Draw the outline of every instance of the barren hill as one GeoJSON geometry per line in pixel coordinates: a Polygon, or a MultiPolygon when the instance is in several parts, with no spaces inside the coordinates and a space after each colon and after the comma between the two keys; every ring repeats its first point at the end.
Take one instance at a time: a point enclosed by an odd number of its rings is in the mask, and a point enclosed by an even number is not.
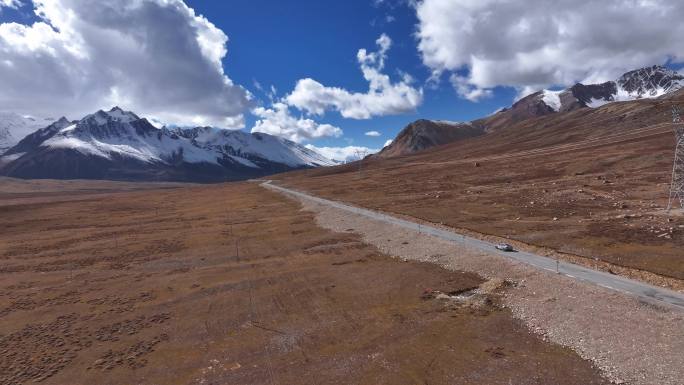
{"type": "Polygon", "coordinates": [[[579,83],[564,90],[555,91],[543,90],[528,95],[515,102],[511,107],[503,109],[489,116],[469,122],[461,123],[449,123],[421,119],[412,123],[403,129],[392,143],[380,152],[379,157],[385,158],[415,153],[426,149],[485,134],[498,131],[526,120],[551,115],[585,109],[590,109],[616,102],[663,97],[681,90],[684,77],[676,72],[661,66],[651,66],[628,72],[616,80],[603,83],[586,85],[579,83]]]}
{"type": "Polygon", "coordinates": [[[684,265],[681,251],[684,246],[684,216],[667,216],[664,210],[667,200],[674,145],[670,113],[672,104],[684,104],[684,93],[677,91],[665,97],[607,104],[599,108],[585,108],[545,115],[503,126],[495,131],[411,155],[394,158],[375,158],[364,161],[361,174],[357,165],[290,173],[277,177],[283,184],[313,192],[321,196],[415,217],[453,227],[516,240],[534,247],[543,247],[586,258],[594,264],[594,258],[608,263],[606,270],[632,269],[624,274],[635,276],[647,271],[684,280],[684,265]]]}

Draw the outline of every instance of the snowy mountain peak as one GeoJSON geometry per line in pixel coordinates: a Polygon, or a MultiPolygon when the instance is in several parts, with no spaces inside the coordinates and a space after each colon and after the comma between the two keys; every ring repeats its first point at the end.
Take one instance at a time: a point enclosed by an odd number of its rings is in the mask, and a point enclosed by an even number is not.
{"type": "Polygon", "coordinates": [[[329,166],[335,163],[316,152],[301,145],[282,138],[266,134],[253,134],[210,127],[182,128],[155,128],[149,121],[121,108],[115,107],[108,111],[100,110],[78,121],[70,122],[63,118],[48,127],[38,130],[8,150],[0,165],[0,171],[7,175],[28,177],[83,178],[108,178],[113,175],[117,178],[138,178],[145,173],[161,180],[217,181],[239,179],[307,167],[329,166]]]}
{"type": "Polygon", "coordinates": [[[237,130],[228,130],[210,127],[194,127],[196,128],[177,129],[172,132],[189,139],[196,145],[205,148],[210,148],[233,157],[238,157],[253,161],[264,159],[294,167],[308,166],[313,167],[334,165],[335,163],[314,151],[286,139],[262,133],[248,133],[237,130]]]}
{"type": "Polygon", "coordinates": [[[61,117],[61,118],[54,122],[53,125],[63,126],[65,127],[72,123],[65,117],[61,117]]]}
{"type": "Polygon", "coordinates": [[[564,91],[557,91],[543,90],[535,95],[537,103],[542,103],[547,107],[555,112],[562,112],[584,107],[596,108],[611,102],[627,101],[645,98],[656,98],[678,90],[684,87],[684,77],[675,71],[662,66],[651,66],[627,72],[615,80],[599,84],[586,84],[578,83],[564,91]]]}
{"type": "Polygon", "coordinates": [[[0,154],[2,154],[10,148],[18,143],[22,139],[33,132],[49,125],[55,120],[53,119],[43,119],[30,116],[25,116],[10,112],[0,112],[0,154]]]}
{"type": "Polygon", "coordinates": [[[115,107],[108,111],[99,110],[93,114],[88,115],[81,120],[84,124],[99,126],[105,125],[109,123],[130,123],[141,119],[137,115],[129,111],[125,111],[118,107],[115,107]]]}
{"type": "Polygon", "coordinates": [[[628,72],[619,78],[616,82],[620,89],[627,93],[638,98],[647,97],[657,97],[662,95],[682,88],[684,77],[674,71],[662,66],[652,66],[628,72]]]}
{"type": "Polygon", "coordinates": [[[563,91],[559,91],[543,90],[541,97],[543,101],[546,105],[552,109],[557,112],[561,109],[562,105],[561,101],[560,96],[563,91]]]}

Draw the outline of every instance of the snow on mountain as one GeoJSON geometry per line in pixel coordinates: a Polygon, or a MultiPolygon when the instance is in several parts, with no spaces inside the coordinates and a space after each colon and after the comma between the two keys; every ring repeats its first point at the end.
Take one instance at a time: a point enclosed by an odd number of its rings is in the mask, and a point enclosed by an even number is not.
{"type": "Polygon", "coordinates": [[[127,112],[116,107],[109,111],[99,111],[84,118],[80,121],[62,129],[42,145],[53,148],[68,148],[77,150],[82,153],[111,159],[113,155],[132,158],[144,162],[158,162],[167,163],[180,157],[187,163],[210,163],[219,165],[221,159],[228,159],[248,167],[259,168],[258,161],[267,161],[283,164],[293,168],[327,166],[335,164],[316,152],[285,139],[265,134],[250,134],[240,131],[233,131],[207,127],[202,127],[187,129],[158,129],[131,112],[127,112]]]}
{"type": "Polygon", "coordinates": [[[600,84],[586,84],[578,83],[571,87],[561,91],[543,90],[528,95],[515,102],[511,107],[497,112],[484,119],[484,123],[488,131],[495,130],[506,125],[530,118],[561,112],[566,112],[588,107],[596,108],[609,103],[634,100],[645,98],[656,98],[681,89],[684,85],[684,77],[676,72],[661,66],[652,66],[627,72],[618,79],[600,84]]]}
{"type": "Polygon", "coordinates": [[[542,99],[545,104],[550,107],[556,112],[560,111],[562,105],[560,95],[564,91],[556,91],[544,90],[542,95],[542,99]]]}
{"type": "Polygon", "coordinates": [[[2,154],[15,145],[26,136],[39,129],[50,125],[55,119],[42,119],[29,116],[23,116],[15,113],[7,112],[0,112],[0,154],[2,154]]]}
{"type": "Polygon", "coordinates": [[[181,153],[183,160],[189,163],[197,163],[204,162],[218,164],[217,155],[203,150],[192,145],[189,141],[167,135],[162,131],[151,125],[146,119],[142,119],[130,112],[126,112],[118,108],[107,111],[99,111],[85,117],[81,120],[60,130],[50,138],[43,142],[42,146],[52,148],[73,149],[83,154],[97,156],[111,160],[116,155],[123,157],[135,159],[142,162],[152,163],[156,162],[165,163],[169,162],[181,153]]]}
{"type": "Polygon", "coordinates": [[[563,91],[555,91],[543,90],[541,100],[556,112],[567,111],[581,107],[597,108],[603,105],[614,102],[635,100],[645,98],[656,98],[681,89],[684,85],[684,77],[677,72],[661,66],[653,66],[639,69],[625,73],[618,79],[601,84],[594,84],[586,85],[579,83],[574,86],[563,91]]]}
{"type": "Polygon", "coordinates": [[[221,153],[227,156],[236,157],[254,161],[263,160],[284,164],[291,167],[300,167],[305,166],[309,167],[330,166],[336,164],[315,151],[283,138],[261,133],[246,133],[242,131],[236,131],[226,130],[209,127],[196,127],[198,128],[176,130],[179,134],[192,140],[195,145],[221,153]]]}
{"type": "Polygon", "coordinates": [[[684,84],[684,77],[676,72],[661,66],[654,66],[628,72],[612,83],[614,84],[615,91],[611,98],[594,98],[586,105],[590,107],[596,108],[611,102],[620,101],[627,101],[645,98],[656,98],[681,89],[684,84]]]}
{"type": "Polygon", "coordinates": [[[676,72],[661,66],[653,66],[632,71],[625,74],[615,82],[618,84],[618,89],[629,95],[633,98],[655,98],[674,91],[681,89],[684,84],[684,77],[676,72]]]}
{"type": "Polygon", "coordinates": [[[684,85],[684,77],[676,72],[661,66],[652,66],[628,72],[614,81],[587,85],[578,83],[571,87],[561,91],[543,90],[524,96],[510,107],[501,109],[486,117],[467,123],[451,123],[436,121],[418,120],[405,127],[390,144],[379,153],[378,157],[385,158],[409,154],[436,146],[494,132],[522,121],[557,113],[562,113],[589,107],[594,108],[613,102],[635,100],[645,98],[656,98],[681,89],[684,85]]]}
{"type": "Polygon", "coordinates": [[[157,128],[146,119],[116,107],[108,111],[98,111],[85,117],[79,121],[70,122],[63,118],[53,124],[30,135],[8,150],[0,160],[0,173],[23,177],[51,177],[52,170],[65,178],[102,178],[112,174],[116,178],[126,178],[133,173],[138,179],[146,172],[156,178],[170,178],[185,180],[195,180],[194,173],[199,173],[203,181],[215,181],[240,179],[306,167],[330,166],[336,164],[315,151],[285,139],[261,133],[250,134],[240,131],[232,131],[208,127],[186,128],[157,128]]]}

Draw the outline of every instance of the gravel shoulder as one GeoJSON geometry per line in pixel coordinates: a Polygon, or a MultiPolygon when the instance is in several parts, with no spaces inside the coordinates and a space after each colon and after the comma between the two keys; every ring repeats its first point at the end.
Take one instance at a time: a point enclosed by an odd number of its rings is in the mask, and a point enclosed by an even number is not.
{"type": "Polygon", "coordinates": [[[504,296],[504,304],[533,331],[549,341],[571,348],[584,358],[590,360],[614,383],[641,385],[681,385],[684,377],[684,316],[679,312],[655,306],[613,291],[533,268],[506,258],[446,242],[431,236],[410,231],[362,216],[302,199],[303,208],[315,213],[319,226],[338,232],[352,232],[360,234],[365,242],[374,245],[385,253],[400,258],[435,263],[447,269],[474,272],[488,279],[503,279],[514,283],[504,296]]]}

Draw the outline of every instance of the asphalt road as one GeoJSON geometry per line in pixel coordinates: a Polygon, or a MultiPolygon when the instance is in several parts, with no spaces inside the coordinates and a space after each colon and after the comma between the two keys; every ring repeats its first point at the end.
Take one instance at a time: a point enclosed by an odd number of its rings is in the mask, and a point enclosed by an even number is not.
{"type": "Polygon", "coordinates": [[[547,257],[523,251],[505,252],[497,250],[492,243],[474,238],[461,234],[398,218],[385,214],[317,197],[297,191],[274,185],[269,181],[265,181],[262,186],[281,192],[329,206],[415,231],[434,236],[438,238],[522,262],[537,268],[564,275],[582,281],[594,284],[630,295],[651,303],[664,305],[684,312],[684,294],[615,275],[595,270],[563,261],[558,262],[554,259],[547,257]]]}

